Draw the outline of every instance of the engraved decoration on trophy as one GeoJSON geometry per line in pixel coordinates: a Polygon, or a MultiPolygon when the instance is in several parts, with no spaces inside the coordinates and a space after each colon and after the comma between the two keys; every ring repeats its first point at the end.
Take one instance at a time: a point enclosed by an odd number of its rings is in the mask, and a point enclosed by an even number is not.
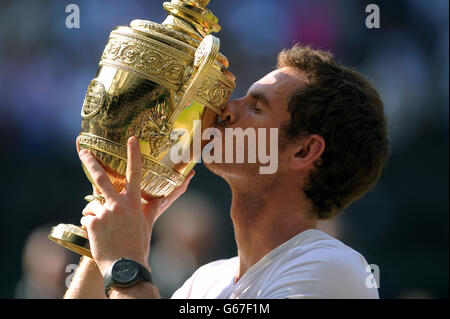
{"type": "Polygon", "coordinates": [[[94,78],[91,82],[87,90],[86,96],[82,107],[81,116],[86,119],[92,117],[97,114],[100,110],[104,102],[105,98],[105,89],[102,83],[94,78]]]}
{"type": "MultiPolygon", "coordinates": [[[[169,195],[176,187],[180,186],[196,162],[193,158],[187,163],[173,163],[170,154],[171,147],[178,143],[185,149],[191,148],[196,133],[195,120],[201,120],[203,130],[211,125],[226,105],[235,86],[235,78],[228,70],[228,60],[219,52],[220,40],[209,33],[221,31],[218,20],[207,7],[209,0],[173,0],[162,4],[168,15],[161,24],[144,20],[133,20],[129,26],[117,26],[111,33],[100,60],[98,70],[89,85],[81,111],[81,131],[78,137],[79,148],[89,150],[105,170],[115,189],[119,192],[127,185],[125,176],[127,155],[126,143],[129,137],[136,136],[139,140],[142,157],[141,197],[143,201],[169,195]]],[[[59,244],[78,253],[91,257],[87,231],[82,227],[66,224],[60,224],[51,229],[49,238],[59,244]]],[[[89,201],[103,199],[100,193],[84,197],[89,201]]],[[[95,185],[87,170],[83,167],[88,179],[95,185]]]]}

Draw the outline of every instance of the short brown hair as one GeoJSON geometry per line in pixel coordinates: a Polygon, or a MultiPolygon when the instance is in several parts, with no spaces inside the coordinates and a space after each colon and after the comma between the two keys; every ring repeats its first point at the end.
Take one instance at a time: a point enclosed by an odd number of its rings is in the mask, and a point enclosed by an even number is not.
{"type": "Polygon", "coordinates": [[[293,67],[302,71],[306,78],[306,86],[297,92],[291,97],[288,107],[291,117],[290,123],[286,124],[284,132],[289,140],[310,134],[320,134],[325,140],[325,149],[320,159],[315,162],[315,169],[310,173],[303,190],[312,202],[315,214],[321,219],[331,218],[361,197],[374,186],[380,175],[389,155],[387,132],[382,100],[374,87],[358,72],[338,64],[330,53],[319,50],[314,50],[306,46],[295,45],[290,49],[286,49],[279,53],[277,68],[293,67]]]}

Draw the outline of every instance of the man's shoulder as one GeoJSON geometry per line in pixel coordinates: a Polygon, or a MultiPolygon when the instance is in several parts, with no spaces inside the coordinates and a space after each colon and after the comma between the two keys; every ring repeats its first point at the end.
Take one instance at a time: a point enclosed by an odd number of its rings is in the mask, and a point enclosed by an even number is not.
{"type": "Polygon", "coordinates": [[[218,287],[219,291],[221,287],[225,287],[232,279],[238,266],[238,257],[234,257],[229,259],[221,259],[206,264],[199,267],[185,283],[173,294],[172,298],[176,299],[183,298],[209,298],[208,293],[211,293],[211,287],[218,287]]]}
{"type": "Polygon", "coordinates": [[[339,240],[319,230],[311,230],[308,235],[293,245],[280,256],[272,266],[271,279],[266,283],[273,289],[267,289],[272,292],[272,297],[281,295],[285,292],[279,287],[290,286],[291,290],[298,291],[298,295],[315,297],[344,298],[358,296],[362,298],[378,296],[371,291],[367,291],[365,282],[368,275],[367,269],[368,265],[363,255],[339,240]]]}
{"type": "Polygon", "coordinates": [[[309,234],[294,244],[280,257],[279,261],[280,265],[285,265],[280,267],[280,271],[287,267],[314,263],[320,267],[332,268],[336,271],[341,269],[350,271],[361,270],[362,266],[365,271],[366,261],[363,255],[354,249],[345,244],[341,241],[320,230],[315,229],[309,231],[309,234]]]}
{"type": "Polygon", "coordinates": [[[338,239],[320,230],[316,229],[308,230],[308,236],[305,236],[302,240],[298,240],[298,242],[291,246],[290,253],[294,255],[305,255],[313,257],[314,256],[318,258],[329,258],[330,256],[335,257],[338,255],[354,256],[359,258],[363,255],[351,247],[345,244],[338,239]]]}

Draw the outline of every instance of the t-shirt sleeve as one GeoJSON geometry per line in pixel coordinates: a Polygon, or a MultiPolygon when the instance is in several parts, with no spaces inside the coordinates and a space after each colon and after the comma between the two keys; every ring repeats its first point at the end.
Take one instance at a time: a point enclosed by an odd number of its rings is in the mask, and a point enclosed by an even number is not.
{"type": "Polygon", "coordinates": [[[193,284],[195,273],[191,276],[191,277],[187,279],[183,285],[178,289],[175,291],[171,298],[172,299],[186,299],[190,298],[190,296],[193,284]]]}
{"type": "Polygon", "coordinates": [[[202,266],[195,271],[191,277],[187,279],[183,285],[172,295],[171,299],[179,299],[200,298],[204,298],[209,290],[217,281],[223,274],[222,267],[226,267],[229,263],[233,264],[235,261],[234,259],[226,260],[224,259],[211,262],[202,266]]]}
{"type": "Polygon", "coordinates": [[[372,274],[364,257],[355,251],[344,251],[329,249],[318,249],[299,256],[292,256],[286,260],[281,261],[279,267],[274,272],[271,277],[266,283],[265,288],[260,297],[265,298],[281,299],[290,298],[314,298],[337,299],[357,298],[358,299],[379,299],[377,287],[369,284],[372,274]]]}

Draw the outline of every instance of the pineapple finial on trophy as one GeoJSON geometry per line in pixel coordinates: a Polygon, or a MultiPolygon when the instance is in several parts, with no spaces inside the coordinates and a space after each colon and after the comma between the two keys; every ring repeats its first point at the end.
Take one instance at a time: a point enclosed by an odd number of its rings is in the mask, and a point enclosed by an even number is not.
{"type": "Polygon", "coordinates": [[[170,14],[162,24],[191,34],[196,32],[198,40],[213,32],[215,33],[220,31],[221,27],[218,23],[218,19],[210,10],[206,8],[210,1],[208,0],[173,0],[170,2],[163,2],[163,8],[170,14]]]}
{"type": "Polygon", "coordinates": [[[194,5],[201,8],[207,8],[205,7],[209,4],[210,0],[181,0],[181,2],[184,2],[188,4],[194,5]]]}

